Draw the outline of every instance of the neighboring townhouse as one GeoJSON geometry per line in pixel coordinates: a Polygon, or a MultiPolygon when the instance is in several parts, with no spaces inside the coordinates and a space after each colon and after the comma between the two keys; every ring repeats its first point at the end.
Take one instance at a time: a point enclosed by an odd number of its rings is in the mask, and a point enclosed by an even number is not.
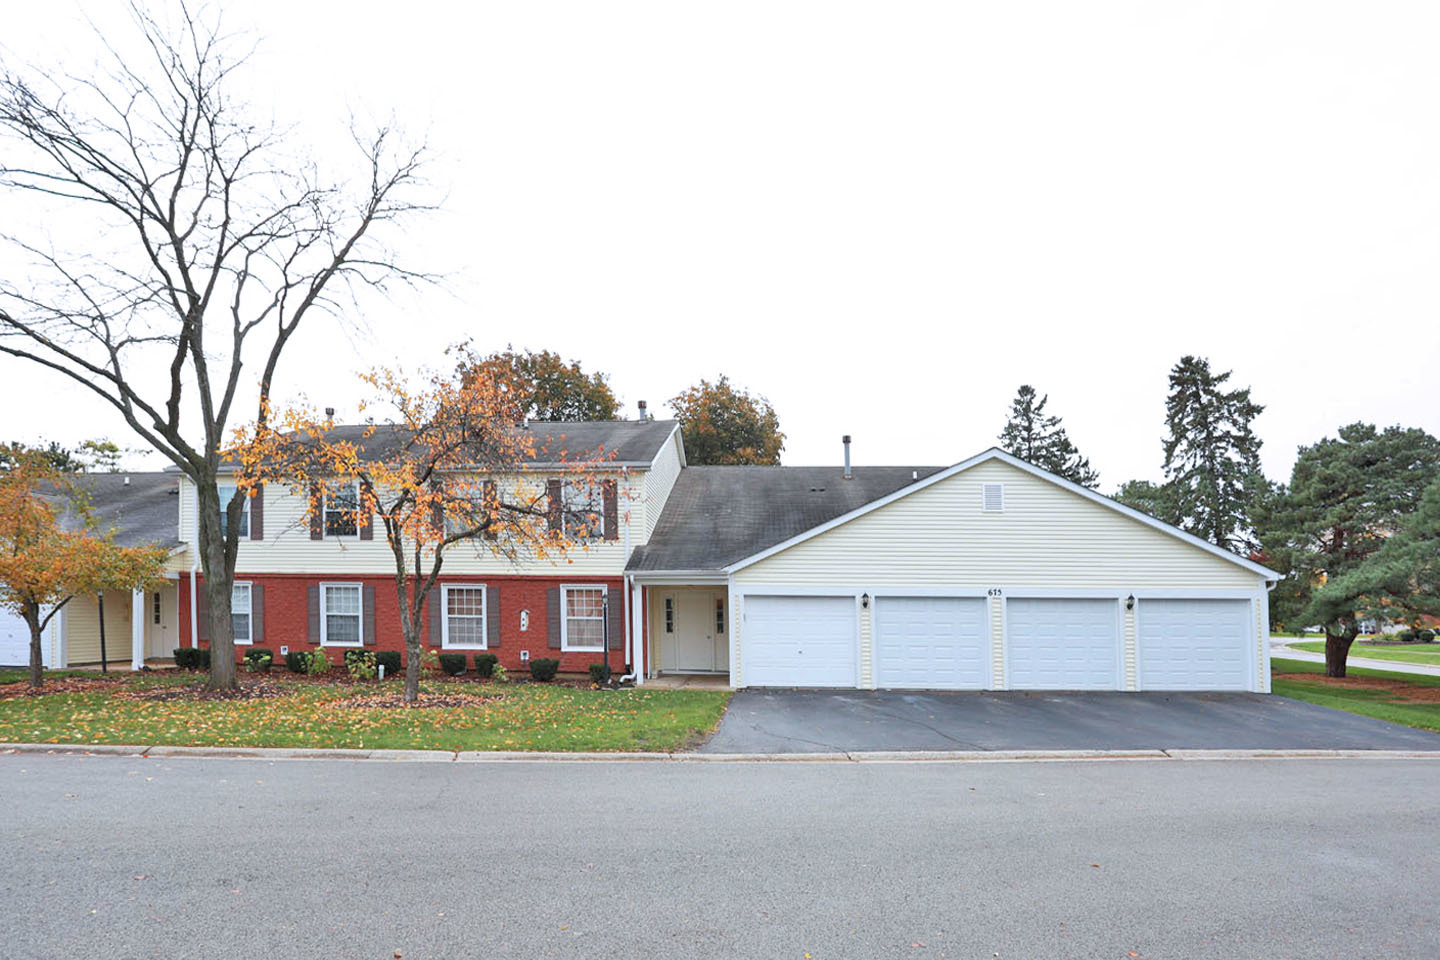
{"type": "MultiPolygon", "coordinates": [[[[829,467],[690,467],[674,421],[637,421],[531,425],[563,439],[567,462],[603,449],[614,502],[602,504],[603,529],[564,558],[510,561],[485,548],[452,550],[427,610],[427,644],[435,649],[493,653],[512,671],[539,657],[558,657],[563,672],[580,673],[603,657],[641,683],[660,674],[714,674],[736,686],[946,689],[1237,690],[1269,690],[1268,595],[1279,574],[993,448],[952,466],[851,467],[847,437],[842,464],[829,467]]],[[[237,642],[273,648],[402,649],[392,558],[381,533],[323,515],[308,522],[303,497],[270,487],[246,507],[233,604],[237,642]]],[[[179,547],[154,625],[136,620],[134,649],[154,656],[152,637],[205,646],[203,578],[194,561],[194,490],[181,480],[174,501],[179,547]]],[[[552,496],[566,496],[567,463],[541,456],[524,470],[552,496]]]]}

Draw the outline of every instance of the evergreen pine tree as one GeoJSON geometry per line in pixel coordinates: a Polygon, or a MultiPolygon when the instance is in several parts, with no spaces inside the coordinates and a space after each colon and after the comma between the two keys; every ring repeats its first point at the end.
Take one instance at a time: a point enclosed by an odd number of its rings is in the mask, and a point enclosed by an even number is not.
{"type": "Polygon", "coordinates": [[[1254,500],[1268,488],[1260,469],[1259,452],[1262,442],[1253,432],[1250,424],[1265,408],[1251,400],[1249,388],[1224,390],[1232,372],[1212,373],[1208,360],[1186,355],[1171,369],[1166,409],[1168,436],[1163,443],[1167,501],[1180,527],[1217,545],[1245,554],[1255,548],[1250,515],[1254,500]]]}
{"type": "Polygon", "coordinates": [[[1008,421],[999,436],[1003,450],[1027,462],[1089,488],[1096,488],[1099,478],[1098,472],[1092,469],[1087,458],[1081,456],[1065,431],[1060,417],[1045,414],[1048,395],[1037,398],[1036,390],[1031,385],[1022,385],[1012,403],[1008,421]]]}

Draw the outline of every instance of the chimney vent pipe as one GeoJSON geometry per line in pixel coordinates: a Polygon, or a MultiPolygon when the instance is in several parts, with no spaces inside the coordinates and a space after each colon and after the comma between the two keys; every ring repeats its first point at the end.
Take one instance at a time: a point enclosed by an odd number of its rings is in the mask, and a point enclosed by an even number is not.
{"type": "Polygon", "coordinates": [[[844,479],[849,480],[853,478],[850,453],[851,438],[850,434],[843,437],[844,455],[844,479]]]}

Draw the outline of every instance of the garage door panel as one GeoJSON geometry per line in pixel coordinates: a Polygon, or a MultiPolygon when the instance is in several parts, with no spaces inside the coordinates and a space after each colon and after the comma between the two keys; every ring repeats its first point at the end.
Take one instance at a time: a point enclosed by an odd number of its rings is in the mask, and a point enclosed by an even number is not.
{"type": "Polygon", "coordinates": [[[1006,602],[1006,642],[1010,689],[1118,689],[1122,686],[1119,665],[1119,627],[1116,601],[1106,599],[1048,598],[1013,598],[1006,602]]]}
{"type": "Polygon", "coordinates": [[[1155,690],[1244,690],[1250,688],[1251,664],[1256,655],[1252,603],[1243,599],[1152,599],[1140,601],[1137,606],[1137,633],[1141,689],[1155,690]]]}
{"type": "MultiPolygon", "coordinates": [[[[29,664],[29,648],[30,640],[29,629],[22,617],[8,610],[0,609],[0,666],[24,666],[29,664]]],[[[45,666],[50,666],[50,652],[48,643],[42,643],[42,658],[45,666]]]]}
{"type": "Polygon", "coordinates": [[[856,666],[858,650],[857,622],[854,597],[756,596],[746,598],[744,628],[741,639],[744,682],[756,686],[855,687],[859,678],[856,666]]]}
{"type": "Polygon", "coordinates": [[[874,655],[877,687],[897,689],[982,689],[989,685],[990,640],[986,601],[980,598],[885,597],[875,599],[874,655]]]}

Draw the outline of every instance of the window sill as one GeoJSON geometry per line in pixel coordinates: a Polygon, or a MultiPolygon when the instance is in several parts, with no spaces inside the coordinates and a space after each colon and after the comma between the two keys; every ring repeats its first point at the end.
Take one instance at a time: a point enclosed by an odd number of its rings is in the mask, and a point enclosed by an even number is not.
{"type": "Polygon", "coordinates": [[[439,648],[443,651],[453,650],[458,651],[462,650],[469,651],[483,651],[488,649],[488,644],[470,645],[448,644],[444,644],[439,648]]]}
{"type": "Polygon", "coordinates": [[[364,647],[363,641],[359,642],[346,642],[322,641],[320,645],[322,647],[357,648],[364,647]]]}
{"type": "Polygon", "coordinates": [[[570,653],[602,653],[606,652],[603,646],[586,647],[564,646],[562,644],[561,652],[570,653]]]}

